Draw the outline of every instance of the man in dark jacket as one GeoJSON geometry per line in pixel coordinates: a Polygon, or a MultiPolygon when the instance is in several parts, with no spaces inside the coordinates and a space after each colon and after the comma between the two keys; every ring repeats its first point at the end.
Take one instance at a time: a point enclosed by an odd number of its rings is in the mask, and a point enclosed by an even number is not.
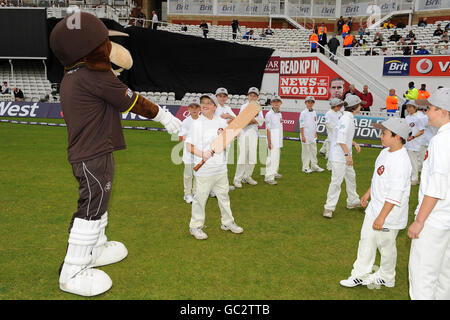
{"type": "Polygon", "coordinates": [[[336,35],[333,35],[331,39],[328,42],[328,46],[332,54],[330,57],[330,58],[333,62],[335,60],[334,57],[336,54],[337,49],[340,45],[340,43],[338,39],[337,40],[336,35]]]}
{"type": "Polygon", "coordinates": [[[238,30],[240,33],[239,23],[237,19],[234,19],[231,24],[232,30],[232,34],[233,40],[236,39],[238,30]]]}

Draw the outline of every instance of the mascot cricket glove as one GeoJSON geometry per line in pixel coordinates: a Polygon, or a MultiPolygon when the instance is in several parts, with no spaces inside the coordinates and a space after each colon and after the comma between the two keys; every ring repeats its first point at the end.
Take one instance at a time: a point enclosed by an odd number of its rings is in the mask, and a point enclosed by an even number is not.
{"type": "Polygon", "coordinates": [[[164,125],[164,126],[167,130],[169,134],[177,133],[179,130],[181,126],[182,122],[171,114],[170,112],[158,106],[159,107],[159,111],[155,118],[153,120],[159,122],[164,125]]]}

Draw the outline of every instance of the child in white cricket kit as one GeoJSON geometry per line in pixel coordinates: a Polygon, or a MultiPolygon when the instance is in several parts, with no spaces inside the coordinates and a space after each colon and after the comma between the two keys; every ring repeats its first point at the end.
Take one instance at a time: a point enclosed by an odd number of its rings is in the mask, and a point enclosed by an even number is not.
{"type": "Polygon", "coordinates": [[[277,181],[274,179],[279,179],[283,176],[278,173],[280,160],[280,152],[283,145],[283,129],[282,116],[280,109],[282,102],[281,97],[277,96],[272,98],[270,103],[272,107],[270,111],[266,115],[265,119],[267,132],[267,138],[268,154],[266,163],[266,167],[265,182],[272,185],[276,185],[277,181]]]}

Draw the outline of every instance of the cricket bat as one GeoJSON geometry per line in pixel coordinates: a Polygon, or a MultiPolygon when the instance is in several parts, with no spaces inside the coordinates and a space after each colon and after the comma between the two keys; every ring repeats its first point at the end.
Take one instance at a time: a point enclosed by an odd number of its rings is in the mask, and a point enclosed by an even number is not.
{"type": "MultiPolygon", "coordinates": [[[[210,145],[211,149],[214,154],[220,154],[242,130],[244,128],[249,124],[251,120],[255,118],[262,108],[258,102],[251,101],[247,106],[221,133],[210,145]]],[[[202,167],[206,160],[202,160],[201,162],[194,167],[194,171],[198,171],[202,167]]]]}

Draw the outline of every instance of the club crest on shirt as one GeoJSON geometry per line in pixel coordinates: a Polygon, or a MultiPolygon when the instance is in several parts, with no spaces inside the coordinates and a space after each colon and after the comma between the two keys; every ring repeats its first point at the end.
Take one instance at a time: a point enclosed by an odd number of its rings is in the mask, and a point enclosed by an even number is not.
{"type": "Polygon", "coordinates": [[[223,131],[224,129],[223,128],[219,128],[217,131],[217,135],[220,135],[223,131]]]}
{"type": "Polygon", "coordinates": [[[382,165],[377,169],[377,173],[380,177],[384,172],[385,168],[384,165],[382,165]]]}
{"type": "Polygon", "coordinates": [[[411,127],[414,127],[415,125],[415,123],[413,122],[412,123],[411,122],[409,126],[411,127]]]}
{"type": "Polygon", "coordinates": [[[424,162],[428,157],[429,154],[428,151],[427,149],[425,156],[424,157],[424,162]]]}

